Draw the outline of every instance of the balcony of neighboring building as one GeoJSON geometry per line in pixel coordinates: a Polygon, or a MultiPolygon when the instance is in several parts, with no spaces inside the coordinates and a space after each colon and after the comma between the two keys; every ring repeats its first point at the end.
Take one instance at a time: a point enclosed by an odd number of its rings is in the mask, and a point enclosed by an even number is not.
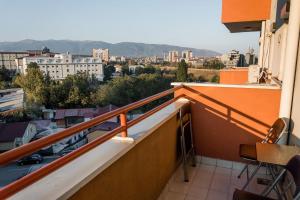
{"type": "Polygon", "coordinates": [[[236,0],[222,0],[222,23],[232,32],[238,32],[259,31],[261,28],[261,22],[265,20],[270,19],[271,15],[271,10],[272,0],[242,0],[244,1],[236,0]]]}
{"type": "MultiPolygon", "coordinates": [[[[157,98],[174,93],[174,98],[135,120],[121,123],[122,126],[101,137],[86,145],[89,151],[77,150],[60,158],[53,162],[5,187],[0,190],[0,196],[13,199],[135,199],[231,199],[234,188],[239,188],[245,182],[245,176],[237,180],[236,175],[244,165],[239,157],[239,143],[254,144],[262,139],[278,116],[281,89],[276,86],[264,86],[219,84],[173,83],[174,89],[155,96],[157,98]],[[182,106],[190,103],[191,109],[193,137],[197,161],[197,166],[189,169],[189,182],[184,183],[182,172],[182,156],[180,144],[180,119],[178,113],[182,106]],[[121,136],[120,133],[127,129],[127,135],[121,136]]],[[[68,130],[75,132],[81,129],[85,129],[113,116],[129,110],[127,106],[116,110],[87,122],[77,125],[57,134],[69,134],[68,130]]],[[[7,156],[3,154],[1,158],[6,158],[11,156],[28,154],[28,148],[26,144],[20,152],[16,149],[14,153],[7,156]]],[[[253,192],[260,193],[264,187],[253,182],[248,189],[253,192]]],[[[152,98],[132,104],[130,108],[149,103],[152,98]]],[[[42,145],[49,145],[47,142],[42,145]]],[[[28,145],[33,146],[38,143],[28,145]]]]}

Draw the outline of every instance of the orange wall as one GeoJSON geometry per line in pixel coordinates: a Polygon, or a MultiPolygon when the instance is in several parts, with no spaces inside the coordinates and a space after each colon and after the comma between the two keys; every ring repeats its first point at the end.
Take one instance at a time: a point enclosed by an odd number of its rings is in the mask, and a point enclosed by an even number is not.
{"type": "Polygon", "coordinates": [[[252,144],[262,139],[269,128],[278,116],[280,100],[280,89],[264,89],[234,88],[198,86],[191,87],[186,87],[175,92],[175,95],[186,94],[192,101],[192,110],[194,138],[197,155],[200,155],[222,159],[239,161],[238,151],[240,143],[252,144]]]}
{"type": "Polygon", "coordinates": [[[223,84],[246,84],[248,81],[248,69],[235,69],[231,70],[221,70],[220,73],[220,83],[223,84]]]}
{"type": "Polygon", "coordinates": [[[271,2],[271,0],[223,0],[222,7],[222,22],[225,23],[239,22],[260,21],[265,20],[270,18],[271,2]]]}
{"type": "Polygon", "coordinates": [[[80,200],[84,199],[93,200],[150,200],[157,199],[170,178],[178,166],[180,160],[178,156],[178,145],[180,144],[177,135],[177,131],[179,124],[177,116],[175,115],[152,133],[134,146],[133,148],[98,175],[81,188],[69,199],[74,200],[80,200]]]}

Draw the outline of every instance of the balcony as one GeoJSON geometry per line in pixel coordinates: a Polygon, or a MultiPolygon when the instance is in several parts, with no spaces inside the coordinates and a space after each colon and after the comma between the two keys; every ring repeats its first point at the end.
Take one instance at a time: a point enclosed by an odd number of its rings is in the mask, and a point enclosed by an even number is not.
{"type": "MultiPolygon", "coordinates": [[[[41,148],[78,132],[99,124],[112,117],[120,115],[121,126],[113,130],[80,148],[56,160],[0,189],[0,197],[14,199],[134,199],[231,199],[234,188],[242,185],[245,177],[241,179],[236,178],[237,173],[241,170],[244,165],[238,157],[239,143],[254,143],[261,140],[267,131],[278,116],[281,89],[276,86],[271,86],[208,84],[187,83],[183,85],[179,83],[173,83],[174,88],[140,101],[74,126],[54,135],[48,136],[0,155],[0,164],[3,165],[36,151],[41,148]],[[179,123],[178,110],[187,103],[191,103],[192,124],[197,160],[197,168],[190,168],[190,179],[188,183],[183,182],[181,166],[182,161],[178,136],[179,123]],[[136,119],[130,121],[126,121],[125,113],[165,96],[174,93],[174,98],[147,112],[136,119]]],[[[254,183],[247,188],[253,192],[258,193],[264,188],[254,183]]]]}
{"type": "Polygon", "coordinates": [[[261,28],[261,22],[265,20],[270,19],[271,7],[272,0],[245,0],[241,1],[237,0],[223,0],[222,11],[222,23],[232,32],[238,32],[259,31],[261,28]]]}

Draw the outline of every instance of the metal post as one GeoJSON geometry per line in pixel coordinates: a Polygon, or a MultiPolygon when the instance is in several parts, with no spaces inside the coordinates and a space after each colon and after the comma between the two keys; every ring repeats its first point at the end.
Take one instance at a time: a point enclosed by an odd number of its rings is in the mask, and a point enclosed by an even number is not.
{"type": "Polygon", "coordinates": [[[122,127],[125,127],[125,130],[121,132],[121,136],[123,137],[127,137],[128,136],[127,131],[127,117],[126,113],[122,113],[121,115],[120,113],[120,122],[122,127]]]}
{"type": "Polygon", "coordinates": [[[286,171],[286,169],[283,169],[274,181],[269,188],[267,188],[262,192],[262,196],[267,196],[276,185],[280,179],[286,171]]]}
{"type": "Polygon", "coordinates": [[[248,185],[254,177],[259,169],[262,165],[261,161],[259,164],[253,172],[249,178],[244,186],[243,186],[242,190],[245,190],[248,185]]]}

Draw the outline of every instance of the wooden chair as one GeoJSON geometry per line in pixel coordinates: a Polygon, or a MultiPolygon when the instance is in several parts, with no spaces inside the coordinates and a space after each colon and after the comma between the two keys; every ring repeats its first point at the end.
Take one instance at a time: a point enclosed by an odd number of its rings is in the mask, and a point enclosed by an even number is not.
{"type": "MultiPolygon", "coordinates": [[[[283,118],[280,118],[276,120],[268,132],[268,133],[264,139],[264,140],[261,141],[261,143],[277,143],[287,128],[287,120],[283,118]]],[[[239,150],[239,154],[240,158],[250,162],[257,162],[256,145],[254,144],[240,144],[239,150]]],[[[238,176],[239,179],[246,170],[247,174],[247,180],[249,177],[249,163],[247,163],[238,176]]]]}

